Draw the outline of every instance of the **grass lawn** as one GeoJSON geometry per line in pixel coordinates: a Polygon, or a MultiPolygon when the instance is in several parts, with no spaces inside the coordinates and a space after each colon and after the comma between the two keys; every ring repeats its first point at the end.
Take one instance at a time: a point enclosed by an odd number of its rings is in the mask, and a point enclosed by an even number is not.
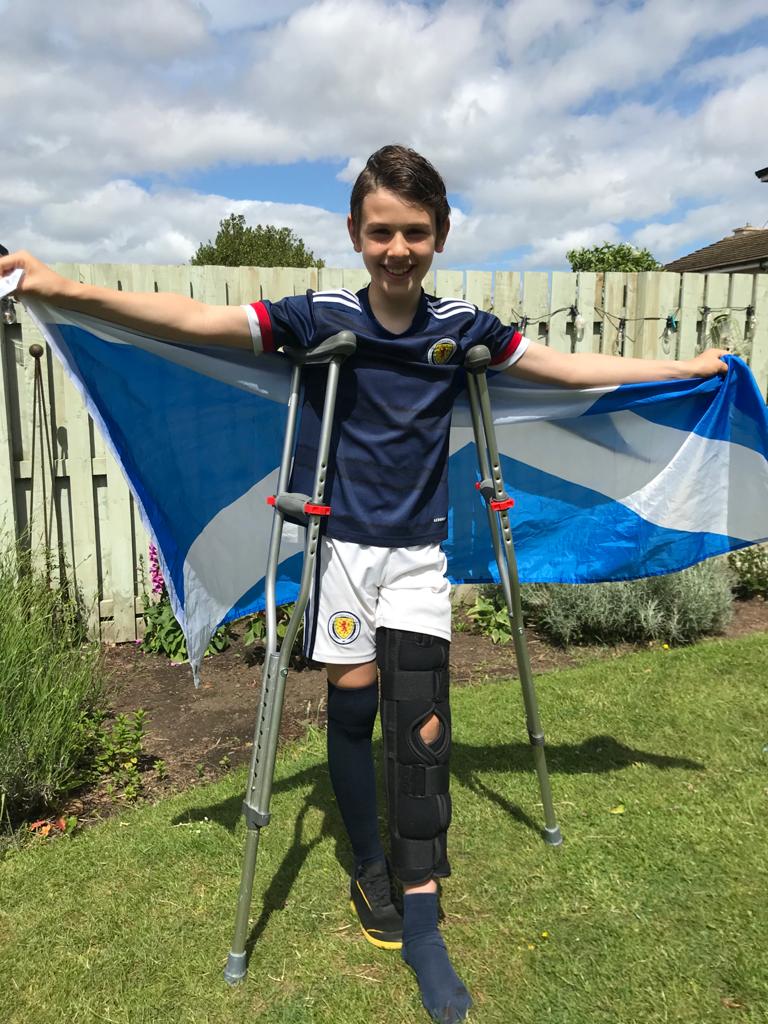
{"type": "MultiPolygon", "coordinates": [[[[476,999],[471,1021],[567,1024],[768,1021],[768,753],[767,635],[604,661],[537,680],[555,799],[565,844],[555,851],[539,839],[541,812],[516,682],[465,688],[455,691],[454,819],[450,847],[454,876],[444,885],[445,935],[457,967],[476,999]]],[[[278,765],[272,823],[262,836],[253,905],[255,941],[247,983],[230,990],[221,978],[232,929],[244,833],[240,813],[243,773],[148,807],[136,808],[72,838],[38,842],[0,863],[0,1020],[7,1023],[216,1024],[315,1022],[426,1022],[413,977],[396,954],[376,950],[362,939],[345,900],[347,857],[324,763],[324,736],[316,732],[284,749],[278,765]]]]}

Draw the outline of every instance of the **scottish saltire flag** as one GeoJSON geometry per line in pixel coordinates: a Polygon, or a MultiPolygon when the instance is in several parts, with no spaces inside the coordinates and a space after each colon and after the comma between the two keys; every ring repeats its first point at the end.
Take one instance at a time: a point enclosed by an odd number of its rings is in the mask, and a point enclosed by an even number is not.
{"type": "MultiPolygon", "coordinates": [[[[511,515],[521,580],[577,583],[624,579],[676,571],[705,558],[768,539],[768,421],[764,402],[746,365],[730,357],[726,378],[569,390],[526,385],[500,373],[489,380],[506,485],[516,503],[511,515]]],[[[29,311],[68,371],[126,475],[147,529],[156,539],[173,607],[187,638],[191,663],[197,667],[216,625],[261,609],[271,511],[264,501],[274,492],[286,414],[288,363],[282,356],[174,345],[79,314],[28,301],[29,311]]],[[[445,545],[453,581],[488,581],[496,576],[485,509],[475,486],[477,467],[468,408],[456,407],[450,457],[450,536],[445,545]]],[[[302,555],[302,530],[289,527],[283,546],[278,601],[294,597],[302,555]]]]}

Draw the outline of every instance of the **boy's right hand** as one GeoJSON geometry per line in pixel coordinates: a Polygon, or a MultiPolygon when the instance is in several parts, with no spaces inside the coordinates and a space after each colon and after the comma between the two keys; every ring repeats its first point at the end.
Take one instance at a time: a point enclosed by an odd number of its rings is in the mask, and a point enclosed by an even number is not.
{"type": "Polygon", "coordinates": [[[73,283],[57,273],[27,252],[19,251],[0,257],[0,277],[5,277],[15,270],[20,269],[24,271],[20,281],[15,290],[18,296],[26,295],[54,301],[64,297],[73,283]]]}

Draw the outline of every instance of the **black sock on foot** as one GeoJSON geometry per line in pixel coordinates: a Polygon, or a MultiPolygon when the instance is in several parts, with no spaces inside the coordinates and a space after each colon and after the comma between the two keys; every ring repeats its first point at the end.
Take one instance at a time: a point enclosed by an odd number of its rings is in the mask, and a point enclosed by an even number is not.
{"type": "Polygon", "coordinates": [[[438,929],[438,893],[409,893],[404,896],[403,959],[416,973],[424,1005],[434,1020],[442,1024],[454,1024],[465,1019],[472,1002],[469,993],[451,965],[443,939],[438,929]]]}

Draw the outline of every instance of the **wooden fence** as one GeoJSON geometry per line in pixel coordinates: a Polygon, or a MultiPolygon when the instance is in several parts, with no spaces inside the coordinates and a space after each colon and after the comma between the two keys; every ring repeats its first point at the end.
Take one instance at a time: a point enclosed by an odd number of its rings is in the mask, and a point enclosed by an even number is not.
{"type": "MultiPolygon", "coordinates": [[[[91,635],[107,642],[134,640],[142,634],[141,614],[148,541],[126,483],[60,365],[46,350],[40,362],[44,399],[35,415],[35,362],[28,348],[43,341],[17,302],[18,324],[0,327],[0,523],[17,536],[29,530],[35,544],[49,543],[62,551],[71,574],[89,606],[91,635]],[[47,449],[46,419],[51,448],[47,449]]],[[[560,350],[609,352],[648,358],[688,358],[707,343],[714,318],[728,313],[751,342],[750,362],[764,396],[768,385],[768,274],[578,273],[445,271],[425,280],[425,289],[442,296],[461,296],[508,322],[526,321],[526,334],[560,350]]],[[[357,291],[368,278],[361,270],[62,264],[55,269],[79,281],[138,291],[175,291],[212,303],[235,304],[343,286],[357,291]]]]}

